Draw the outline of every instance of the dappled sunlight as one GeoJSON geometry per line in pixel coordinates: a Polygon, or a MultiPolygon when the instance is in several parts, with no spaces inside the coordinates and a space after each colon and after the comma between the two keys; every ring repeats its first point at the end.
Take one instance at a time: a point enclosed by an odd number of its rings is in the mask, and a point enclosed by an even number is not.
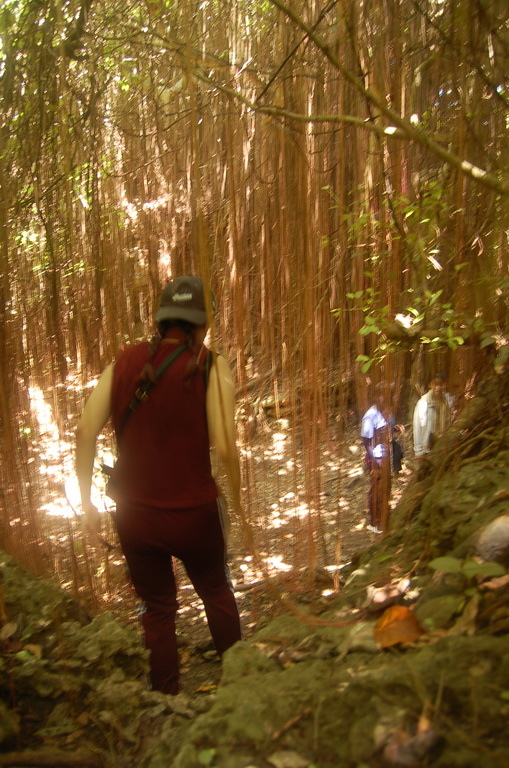
{"type": "Polygon", "coordinates": [[[51,502],[39,506],[39,511],[48,514],[48,515],[66,518],[73,517],[75,513],[72,507],[66,497],[54,498],[51,502]]]}
{"type": "MultiPolygon", "coordinates": [[[[80,503],[79,488],[74,465],[74,443],[67,439],[63,439],[54,418],[52,409],[40,388],[32,386],[29,390],[31,408],[38,428],[38,434],[34,446],[37,456],[39,474],[46,488],[47,501],[39,507],[39,511],[53,517],[71,518],[78,514],[80,503]]],[[[114,458],[105,438],[100,436],[98,443],[97,459],[93,478],[91,498],[101,512],[108,511],[109,503],[105,496],[105,481],[99,469],[101,463],[112,465],[114,458]]],[[[98,382],[94,379],[86,384],[87,389],[92,388],[98,382]]],[[[77,388],[69,384],[69,389],[77,388]]]]}
{"type": "Polygon", "coordinates": [[[272,521],[268,522],[269,527],[278,528],[287,524],[295,517],[301,519],[309,515],[310,511],[309,506],[302,502],[298,502],[298,498],[296,494],[292,492],[287,492],[277,503],[271,504],[272,521]]]}
{"type": "Polygon", "coordinates": [[[293,570],[293,566],[285,561],[282,555],[273,555],[263,552],[257,558],[250,555],[236,558],[232,564],[233,568],[233,583],[236,595],[241,596],[246,586],[249,587],[259,583],[263,583],[267,579],[282,573],[289,573],[293,570]]]}
{"type": "MultiPolygon", "coordinates": [[[[365,528],[368,484],[364,469],[363,451],[354,425],[342,439],[330,437],[321,451],[317,465],[311,469],[302,459],[299,441],[292,432],[296,427],[290,419],[267,419],[253,441],[239,446],[245,482],[252,479],[251,493],[245,490],[254,541],[254,551],[246,551],[240,532],[236,510],[229,509],[233,527],[230,563],[233,587],[246,624],[251,625],[253,604],[267,599],[264,595],[271,584],[275,594],[318,598],[331,596],[338,588],[340,571],[350,560],[353,551],[369,544],[370,538],[365,528]],[[326,574],[324,581],[319,572],[326,574]]],[[[110,514],[104,516],[103,545],[92,553],[81,536],[79,488],[74,466],[74,428],[68,428],[62,437],[51,406],[40,389],[34,387],[29,390],[37,432],[33,444],[42,490],[42,502],[38,509],[46,521],[46,534],[60,560],[55,572],[63,582],[69,581],[64,565],[70,558],[93,557],[86,569],[89,588],[93,578],[96,604],[117,603],[127,588],[123,562],[110,514]]],[[[98,440],[92,487],[92,500],[102,514],[114,511],[114,504],[106,495],[106,481],[100,465],[114,466],[111,432],[106,431],[98,440]]],[[[177,564],[177,578],[182,594],[181,610],[187,621],[204,621],[203,606],[191,586],[182,565],[177,564]]],[[[84,387],[73,387],[69,381],[69,389],[77,393],[78,403],[97,382],[93,379],[84,387]]],[[[402,477],[397,486],[403,486],[406,478],[402,477]]]]}
{"type": "Polygon", "coordinates": [[[350,504],[349,500],[345,497],[340,497],[338,500],[338,505],[339,511],[345,511],[345,512],[350,510],[350,504]]]}
{"type": "Polygon", "coordinates": [[[272,445],[264,452],[264,456],[276,460],[281,460],[285,457],[287,435],[281,432],[274,432],[272,435],[272,445]]]}
{"type": "Polygon", "coordinates": [[[286,572],[291,570],[292,566],[284,562],[281,556],[271,556],[264,559],[266,564],[271,568],[275,570],[281,572],[281,571],[286,572]]]}
{"type": "MultiPolygon", "coordinates": [[[[281,418],[266,422],[264,435],[255,444],[239,447],[246,470],[250,464],[256,471],[257,491],[251,503],[251,515],[261,532],[281,531],[282,535],[279,544],[273,543],[284,555],[276,551],[268,554],[264,561],[264,569],[271,574],[288,560],[288,549],[294,537],[298,535],[297,525],[321,525],[332,548],[337,536],[361,532],[365,522],[365,503],[368,489],[362,484],[365,479],[362,448],[355,438],[356,430],[341,444],[330,443],[321,455],[321,464],[316,470],[315,498],[308,496],[306,484],[309,480],[295,454],[295,444],[290,439],[292,427],[289,419],[281,418]]],[[[71,518],[80,514],[80,495],[74,468],[74,444],[68,439],[62,439],[52,414],[52,410],[39,387],[30,387],[31,404],[39,431],[39,437],[36,448],[41,479],[47,488],[44,502],[39,509],[45,515],[56,518],[71,518]]],[[[110,438],[100,437],[93,477],[92,500],[101,512],[110,512],[114,505],[105,495],[105,479],[100,469],[102,463],[112,466],[115,462],[110,438]]],[[[244,576],[252,569],[246,560],[241,570],[244,576]]],[[[88,390],[97,383],[92,379],[84,388],[88,390]]]]}
{"type": "MultiPolygon", "coordinates": [[[[320,454],[320,461],[311,474],[295,452],[295,442],[291,437],[293,427],[289,419],[265,419],[263,438],[241,453],[244,462],[257,468],[257,496],[253,501],[251,516],[256,522],[256,543],[263,549],[269,540],[274,548],[270,555],[280,555],[281,562],[290,563],[293,570],[320,562],[321,566],[344,564],[349,558],[353,550],[368,545],[366,526],[369,479],[365,472],[363,447],[355,424],[338,442],[331,438],[320,454]],[[308,545],[302,545],[303,537],[308,541],[308,545]],[[310,544],[311,552],[306,554],[310,544]]],[[[268,557],[263,560],[262,573],[243,562],[240,567],[241,580],[271,578],[277,574],[276,563],[268,557]]]]}
{"type": "Polygon", "coordinates": [[[45,401],[43,391],[36,387],[30,387],[29,392],[31,407],[39,432],[36,448],[39,466],[39,473],[43,478],[48,487],[49,500],[39,507],[40,511],[47,514],[66,518],[73,517],[75,513],[72,504],[72,492],[71,487],[73,470],[72,451],[72,446],[69,441],[61,439],[57,425],[54,420],[51,406],[45,401]]]}
{"type": "Polygon", "coordinates": [[[354,478],[362,476],[364,472],[363,452],[359,444],[351,443],[345,447],[345,456],[339,461],[346,468],[346,476],[349,478],[354,478]]]}

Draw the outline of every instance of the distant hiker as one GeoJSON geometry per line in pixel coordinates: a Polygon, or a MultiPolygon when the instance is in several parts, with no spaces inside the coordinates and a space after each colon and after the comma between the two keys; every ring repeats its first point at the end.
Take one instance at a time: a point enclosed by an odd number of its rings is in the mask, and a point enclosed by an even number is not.
{"type": "Polygon", "coordinates": [[[368,503],[369,509],[369,524],[365,527],[373,533],[381,534],[388,529],[389,501],[391,490],[391,464],[390,453],[391,431],[389,414],[385,412],[386,408],[386,402],[385,391],[388,386],[383,383],[377,386],[374,404],[367,410],[362,419],[361,436],[365,449],[365,462],[370,478],[370,486],[368,503]]]}
{"type": "Polygon", "coordinates": [[[413,436],[415,457],[421,461],[423,456],[429,452],[438,439],[452,422],[454,417],[453,398],[446,390],[446,375],[440,371],[431,378],[428,392],[419,399],[414,409],[413,422],[413,436]]]}
{"type": "Polygon", "coordinates": [[[146,646],[150,650],[151,688],[170,694],[178,693],[179,665],[175,628],[177,601],[172,556],[181,560],[204,606],[211,633],[219,656],[241,638],[239,614],[227,570],[225,537],[217,487],[211,471],[210,446],[214,445],[229,478],[234,504],[240,506],[240,464],[235,440],[233,376],[225,359],[208,351],[203,343],[208,329],[205,292],[202,280],[189,275],[171,280],[162,292],[156,318],[158,332],[152,341],[127,346],[105,370],[85,406],[77,429],[76,464],[86,528],[91,536],[99,536],[100,516],[90,497],[96,439],[111,415],[116,436],[119,457],[113,471],[117,507],[115,518],[118,534],[134,587],[146,606],[142,619],[146,646]]]}

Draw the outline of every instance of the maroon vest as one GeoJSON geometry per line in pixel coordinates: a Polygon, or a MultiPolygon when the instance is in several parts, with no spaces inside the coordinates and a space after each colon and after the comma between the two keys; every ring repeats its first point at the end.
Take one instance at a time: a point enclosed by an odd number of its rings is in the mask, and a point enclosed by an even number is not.
{"type": "MultiPolygon", "coordinates": [[[[199,506],[214,500],[219,495],[211,471],[208,430],[206,412],[206,392],[203,378],[199,371],[185,380],[184,373],[192,352],[186,349],[159,377],[147,396],[122,425],[126,411],[139,384],[138,377],[148,358],[148,341],[123,349],[114,366],[112,390],[112,417],[118,445],[118,459],[115,466],[115,483],[118,488],[116,500],[143,506],[162,508],[185,508],[199,506]]],[[[154,371],[176,347],[185,342],[181,331],[172,329],[169,334],[171,341],[162,341],[152,361],[154,371]]]]}

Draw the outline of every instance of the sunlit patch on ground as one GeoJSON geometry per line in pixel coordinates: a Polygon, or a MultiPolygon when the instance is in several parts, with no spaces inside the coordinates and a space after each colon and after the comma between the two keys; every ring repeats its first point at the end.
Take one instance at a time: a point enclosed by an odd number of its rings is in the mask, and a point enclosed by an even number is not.
{"type": "MultiPolygon", "coordinates": [[[[290,599],[327,599],[340,587],[340,574],[354,552],[371,543],[371,536],[365,529],[369,480],[364,471],[362,447],[356,425],[340,440],[331,440],[320,450],[318,467],[305,466],[292,434],[292,425],[288,419],[268,420],[252,444],[239,446],[246,488],[244,497],[257,551],[246,553],[236,510],[229,508],[232,527],[230,567],[233,585],[246,633],[252,630],[261,618],[281,608],[276,595],[284,595],[290,599]]],[[[130,585],[110,514],[104,514],[103,533],[104,545],[95,550],[88,546],[81,531],[79,493],[74,467],[74,433],[70,431],[62,437],[52,416],[52,410],[40,389],[33,387],[29,394],[40,434],[34,444],[34,459],[39,463],[41,484],[45,489],[39,509],[46,522],[46,535],[52,546],[56,575],[67,589],[79,595],[94,593],[95,609],[109,608],[129,624],[139,626],[139,601],[130,585]]],[[[202,603],[195,593],[182,565],[176,561],[175,569],[179,590],[179,631],[194,643],[208,641],[208,632],[202,603]]],[[[114,512],[114,504],[105,494],[105,479],[100,469],[101,462],[112,467],[114,460],[110,433],[99,439],[93,479],[92,499],[102,513],[114,512]]],[[[410,474],[405,467],[393,484],[394,498],[399,496],[410,474]]]]}
{"type": "MultiPolygon", "coordinates": [[[[35,446],[42,482],[47,485],[46,493],[48,500],[38,508],[40,512],[54,517],[71,518],[79,514],[80,504],[79,488],[74,468],[74,444],[69,439],[69,435],[63,438],[53,417],[52,409],[40,388],[34,386],[29,389],[30,403],[38,428],[38,439],[35,446]]],[[[101,472],[95,470],[92,489],[92,500],[102,512],[108,511],[110,504],[105,496],[105,480],[101,472]]],[[[113,465],[114,459],[107,440],[100,438],[98,442],[98,457],[96,461],[96,469],[103,463],[113,465]]],[[[92,388],[98,381],[92,380],[86,388],[92,388]]]]}
{"type": "Polygon", "coordinates": [[[265,558],[265,563],[277,571],[282,571],[286,572],[291,570],[292,566],[284,562],[281,556],[271,556],[265,558]]]}

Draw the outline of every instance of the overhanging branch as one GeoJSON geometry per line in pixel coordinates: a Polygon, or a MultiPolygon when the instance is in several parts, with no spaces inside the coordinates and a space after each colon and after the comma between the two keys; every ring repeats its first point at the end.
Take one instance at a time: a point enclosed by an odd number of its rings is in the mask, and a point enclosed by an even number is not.
{"type": "Polygon", "coordinates": [[[394,128],[389,127],[382,130],[386,135],[392,130],[394,135],[402,133],[409,139],[425,147],[443,160],[449,165],[459,170],[473,180],[503,195],[509,195],[509,181],[494,176],[483,169],[459,157],[444,147],[434,139],[390,108],[383,97],[371,89],[365,87],[359,78],[352,73],[333,53],[328,45],[324,43],[314,30],[287,6],[279,0],[270,0],[271,4],[275,6],[308,36],[329,61],[364,98],[376,106],[394,128]]]}

